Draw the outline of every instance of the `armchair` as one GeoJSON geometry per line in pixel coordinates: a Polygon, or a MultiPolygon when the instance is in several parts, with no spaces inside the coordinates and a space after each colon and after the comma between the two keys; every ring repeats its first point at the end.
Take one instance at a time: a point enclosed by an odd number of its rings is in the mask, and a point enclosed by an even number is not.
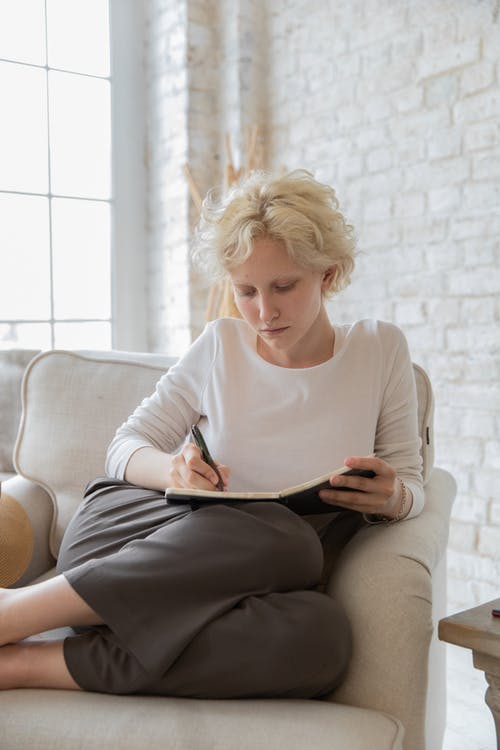
{"type": "MultiPolygon", "coordinates": [[[[445,726],[445,674],[444,647],[435,636],[436,624],[445,609],[445,556],[451,507],[455,492],[454,479],[444,470],[432,467],[432,392],[425,372],[415,365],[424,461],[426,504],[421,516],[401,524],[365,527],[345,546],[326,585],[327,593],[341,600],[353,627],[354,653],[345,682],[332,694],[321,700],[202,700],[147,696],[119,696],[52,690],[9,690],[0,692],[0,748],[7,750],[34,746],[41,750],[63,750],[73,747],[105,750],[150,748],[198,750],[260,750],[268,748],[331,750],[344,747],[353,750],[440,750],[445,726]]],[[[2,484],[2,493],[20,503],[31,520],[34,538],[32,559],[16,585],[23,585],[52,575],[62,535],[80,501],[87,480],[104,473],[105,449],[115,431],[144,396],[148,395],[172,360],[158,355],[105,352],[48,351],[37,355],[27,367],[22,388],[23,413],[14,452],[15,476],[2,484]]]]}

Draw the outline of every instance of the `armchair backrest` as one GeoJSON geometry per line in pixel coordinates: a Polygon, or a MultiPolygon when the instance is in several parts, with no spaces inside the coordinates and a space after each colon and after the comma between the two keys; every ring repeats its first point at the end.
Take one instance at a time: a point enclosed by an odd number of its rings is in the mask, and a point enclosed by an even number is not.
{"type": "Polygon", "coordinates": [[[50,538],[51,553],[57,558],[62,535],[82,498],[85,487],[90,479],[103,475],[106,450],[117,428],[144,398],[152,393],[157,382],[175,359],[166,356],[118,352],[76,352],[52,350],[41,353],[31,361],[25,372],[22,387],[22,415],[14,452],[14,466],[19,474],[42,486],[51,496],[54,506],[54,514],[50,538]]]}
{"type": "Polygon", "coordinates": [[[434,408],[434,400],[432,386],[427,374],[421,366],[413,364],[416,385],[418,406],[418,419],[419,433],[422,441],[421,450],[423,465],[422,469],[424,486],[429,479],[434,463],[434,437],[433,430],[434,408]]]}
{"type": "MultiPolygon", "coordinates": [[[[56,559],[62,536],[81,499],[86,485],[90,479],[103,475],[106,450],[118,426],[125,421],[139,403],[153,392],[159,378],[175,360],[164,355],[118,352],[80,352],[53,350],[39,353],[27,366],[22,385],[22,416],[14,451],[14,465],[19,474],[43,487],[52,498],[54,513],[50,539],[51,552],[56,559]]],[[[424,481],[429,477],[433,460],[432,422],[433,408],[432,390],[427,376],[421,367],[414,365],[419,409],[418,415],[422,446],[424,481]]]]}
{"type": "Polygon", "coordinates": [[[39,350],[16,349],[0,350],[0,473],[8,474],[14,471],[12,460],[12,454],[20,419],[21,412],[20,389],[24,372],[28,364],[35,355],[39,353],[39,350]]]}

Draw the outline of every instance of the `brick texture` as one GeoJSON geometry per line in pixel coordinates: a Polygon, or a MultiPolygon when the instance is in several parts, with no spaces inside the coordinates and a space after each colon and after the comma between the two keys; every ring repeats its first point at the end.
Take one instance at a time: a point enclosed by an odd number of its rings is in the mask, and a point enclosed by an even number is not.
{"type": "Polygon", "coordinates": [[[148,346],[153,351],[181,351],[189,344],[191,336],[189,298],[186,292],[189,282],[189,267],[186,256],[186,248],[189,237],[189,196],[183,169],[188,154],[187,113],[189,72],[187,66],[187,4],[183,1],[151,0],[147,4],[147,41],[144,58],[147,87],[147,150],[145,156],[148,173],[147,215],[148,221],[148,346]]]}
{"type": "Polygon", "coordinates": [[[467,606],[497,595],[500,569],[500,517],[498,488],[500,484],[500,87],[500,24],[496,0],[478,2],[382,0],[238,0],[149,0],[150,30],[147,50],[150,130],[149,167],[151,348],[177,352],[201,329],[207,287],[191,273],[186,251],[195,215],[182,173],[183,161],[188,161],[202,191],[221,180],[224,159],[223,133],[234,136],[237,159],[245,128],[256,122],[261,126],[268,165],[275,169],[304,167],[336,188],[345,213],[356,228],[360,253],[352,286],[330,303],[331,317],[340,323],[369,316],[395,321],[407,335],[414,360],[428,369],[436,396],[436,462],[453,472],[459,485],[450,534],[449,607],[467,606]]]}

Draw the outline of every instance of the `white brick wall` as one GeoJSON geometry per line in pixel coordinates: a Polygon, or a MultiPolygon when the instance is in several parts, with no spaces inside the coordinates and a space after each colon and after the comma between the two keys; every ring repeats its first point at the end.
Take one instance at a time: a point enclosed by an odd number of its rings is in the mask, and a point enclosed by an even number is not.
{"type": "Polygon", "coordinates": [[[342,321],[369,315],[393,320],[406,331],[414,358],[430,372],[436,393],[436,458],[456,475],[460,487],[450,534],[450,607],[472,604],[487,595],[498,597],[500,449],[500,305],[500,206],[499,167],[500,149],[499,22],[492,17],[495,3],[447,2],[410,4],[403,2],[321,2],[322,12],[300,15],[300,3],[273,3],[270,32],[270,91],[282,92],[282,98],[269,100],[270,150],[273,165],[304,166],[337,188],[342,203],[358,232],[361,254],[354,284],[331,305],[332,316],[342,321]],[[323,83],[319,97],[308,95],[311,37],[322,56],[313,63],[323,83]],[[285,101],[301,86],[300,106],[291,118],[285,101]],[[474,562],[464,574],[463,558],[474,562]],[[286,59],[292,57],[297,63],[291,72],[286,59]]]}
{"type": "Polygon", "coordinates": [[[496,0],[423,0],[415,4],[402,0],[245,0],[183,0],[149,0],[151,23],[150,47],[151,141],[151,268],[150,283],[152,347],[174,351],[183,345],[189,328],[196,333],[202,324],[204,302],[199,283],[188,285],[190,276],[186,261],[187,236],[194,218],[179,171],[185,157],[203,190],[219,180],[223,160],[222,137],[227,129],[237,138],[246,126],[256,121],[263,127],[269,166],[305,167],[337,189],[341,203],[357,230],[360,252],[354,284],[331,303],[331,316],[340,323],[369,315],[394,321],[406,331],[414,359],[428,369],[436,394],[436,459],[457,477],[458,489],[450,536],[449,580],[450,609],[497,596],[500,567],[500,94],[500,24],[496,0]],[[181,49],[184,38],[186,46],[185,60],[172,56],[172,49],[181,49]]]}
{"type": "Polygon", "coordinates": [[[186,245],[189,234],[189,196],[182,169],[187,159],[188,142],[187,131],[188,72],[186,65],[187,27],[187,4],[180,0],[174,3],[169,0],[147,0],[147,42],[145,52],[148,109],[147,116],[147,150],[145,157],[148,170],[148,290],[148,346],[153,351],[182,351],[190,342],[190,322],[189,299],[185,292],[189,281],[189,267],[186,257],[186,245]]]}
{"type": "Polygon", "coordinates": [[[148,201],[149,211],[149,348],[178,355],[200,331],[204,323],[208,285],[190,266],[187,251],[192,230],[198,218],[198,212],[190,196],[184,170],[187,164],[200,194],[222,182],[226,161],[225,134],[229,133],[235,166],[242,164],[249,129],[263,119],[266,69],[264,23],[266,6],[259,0],[146,0],[148,12],[148,28],[145,58],[148,87],[148,147],[147,160],[149,171],[148,201]]]}

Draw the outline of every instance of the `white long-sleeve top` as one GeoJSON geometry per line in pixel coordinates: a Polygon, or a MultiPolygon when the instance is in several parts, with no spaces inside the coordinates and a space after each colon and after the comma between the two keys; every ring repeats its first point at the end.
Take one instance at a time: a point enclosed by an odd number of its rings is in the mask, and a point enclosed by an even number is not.
{"type": "Polygon", "coordinates": [[[153,395],[145,399],[117,432],[108,449],[106,467],[107,476],[122,478],[131,455],[142,447],[153,446],[167,453],[174,453],[180,448],[193,424],[198,423],[215,460],[230,467],[229,489],[236,491],[259,491],[278,490],[304,482],[341,466],[349,455],[365,456],[373,453],[391,464],[413,494],[413,505],[409,517],[418,516],[423,506],[420,448],[417,421],[416,391],[412,365],[405,337],[397,326],[374,320],[361,320],[351,325],[335,326],[335,345],[333,357],[317,366],[297,369],[274,365],[261,358],[256,349],[256,334],[244,321],[226,317],[207,324],[202,334],[160,380],[153,395]]]}

